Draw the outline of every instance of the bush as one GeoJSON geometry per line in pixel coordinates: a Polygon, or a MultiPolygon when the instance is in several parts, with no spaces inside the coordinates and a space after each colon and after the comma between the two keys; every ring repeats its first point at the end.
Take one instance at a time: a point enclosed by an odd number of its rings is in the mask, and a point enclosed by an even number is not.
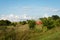
{"type": "Polygon", "coordinates": [[[52,19],[55,20],[59,19],[59,16],[57,15],[52,15],[52,19]]]}
{"type": "Polygon", "coordinates": [[[11,22],[7,20],[0,20],[0,26],[7,26],[11,25],[11,22]]]}
{"type": "Polygon", "coordinates": [[[50,18],[41,18],[42,23],[43,21],[43,26],[46,26],[48,28],[46,29],[51,29],[51,28],[55,27],[54,22],[55,21],[51,19],[53,18],[48,17],[50,18]]]}
{"type": "Polygon", "coordinates": [[[20,24],[24,25],[27,24],[26,21],[20,21],[20,24]]]}
{"type": "Polygon", "coordinates": [[[0,30],[4,30],[7,29],[7,26],[11,25],[11,22],[7,20],[0,20],[0,30]]]}
{"type": "Polygon", "coordinates": [[[28,20],[29,27],[30,29],[34,29],[36,24],[34,20],[28,20]]]}
{"type": "Polygon", "coordinates": [[[56,27],[59,27],[60,25],[60,19],[57,19],[54,23],[56,27]]]}
{"type": "Polygon", "coordinates": [[[13,25],[15,27],[17,24],[17,22],[12,22],[11,25],[13,25]]]}

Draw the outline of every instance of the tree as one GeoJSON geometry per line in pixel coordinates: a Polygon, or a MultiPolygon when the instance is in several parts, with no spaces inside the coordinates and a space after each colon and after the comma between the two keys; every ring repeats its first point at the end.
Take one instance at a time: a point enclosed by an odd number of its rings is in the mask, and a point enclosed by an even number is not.
{"type": "Polygon", "coordinates": [[[7,20],[0,20],[0,26],[7,26],[11,25],[11,22],[7,20]]]}
{"type": "Polygon", "coordinates": [[[28,24],[30,29],[34,29],[36,24],[34,20],[28,20],[28,24]]]}
{"type": "Polygon", "coordinates": [[[55,21],[51,19],[53,18],[48,17],[50,18],[43,18],[39,19],[43,22],[43,26],[47,27],[47,29],[51,29],[51,28],[55,27],[54,22],[55,21]]]}
{"type": "Polygon", "coordinates": [[[20,21],[20,24],[24,25],[27,24],[26,21],[20,21]]]}
{"type": "Polygon", "coordinates": [[[6,24],[6,26],[12,25],[11,24],[11,22],[9,20],[5,20],[6,24]]]}
{"type": "Polygon", "coordinates": [[[12,22],[11,25],[13,25],[15,27],[17,24],[17,22],[12,22]]]}
{"type": "Polygon", "coordinates": [[[57,15],[52,15],[52,19],[55,20],[59,19],[59,16],[57,15]]]}
{"type": "Polygon", "coordinates": [[[57,19],[54,23],[56,27],[59,27],[60,25],[60,19],[57,19]]]}

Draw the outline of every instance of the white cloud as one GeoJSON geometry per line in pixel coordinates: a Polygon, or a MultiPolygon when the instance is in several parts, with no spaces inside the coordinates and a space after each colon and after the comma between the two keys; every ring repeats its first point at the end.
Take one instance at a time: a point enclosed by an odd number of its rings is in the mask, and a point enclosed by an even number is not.
{"type": "Polygon", "coordinates": [[[27,20],[28,18],[28,20],[33,19],[35,19],[33,17],[29,16],[26,14],[20,15],[20,16],[12,14],[8,15],[2,15],[0,18],[0,20],[9,20],[13,22],[14,20],[14,22],[17,21],[27,20]]]}
{"type": "MultiPolygon", "coordinates": [[[[35,7],[28,6],[26,6],[24,7],[19,8],[18,6],[16,11],[18,15],[11,14],[7,15],[3,15],[0,17],[0,21],[2,19],[6,20],[7,19],[11,21],[17,21],[30,19],[36,19],[40,17],[47,17],[53,15],[60,15],[60,9],[56,8],[45,7],[41,7],[35,6],[37,7],[33,6],[35,7]],[[19,12],[19,13],[18,14],[18,12],[19,12]],[[22,15],[19,15],[20,14],[22,15]],[[27,14],[28,14],[28,15],[27,16],[27,14]]],[[[15,11],[14,10],[14,12],[15,12],[15,11]]]]}
{"type": "Polygon", "coordinates": [[[42,16],[48,18],[49,17],[48,14],[45,14],[42,16]]]}

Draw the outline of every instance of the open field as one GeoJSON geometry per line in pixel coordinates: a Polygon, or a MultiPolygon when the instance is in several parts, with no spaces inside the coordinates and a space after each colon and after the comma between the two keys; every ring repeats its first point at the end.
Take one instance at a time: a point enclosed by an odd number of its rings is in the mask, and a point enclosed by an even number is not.
{"type": "Polygon", "coordinates": [[[6,35],[4,35],[4,31],[3,33],[1,29],[0,34],[0,40],[56,40],[60,40],[60,30],[59,32],[60,28],[60,27],[57,27],[50,30],[44,32],[44,30],[42,33],[42,30],[38,30],[42,28],[41,27],[41,25],[37,26],[36,24],[36,27],[37,29],[31,30],[29,30],[28,25],[28,24],[24,25],[18,25],[15,27],[9,27],[11,28],[6,31],[6,35]],[[13,28],[13,29],[12,30],[12,28],[13,28]],[[7,39],[5,39],[5,38],[6,38],[7,39]],[[39,28],[39,27],[40,27],[40,28],[39,28]]]}

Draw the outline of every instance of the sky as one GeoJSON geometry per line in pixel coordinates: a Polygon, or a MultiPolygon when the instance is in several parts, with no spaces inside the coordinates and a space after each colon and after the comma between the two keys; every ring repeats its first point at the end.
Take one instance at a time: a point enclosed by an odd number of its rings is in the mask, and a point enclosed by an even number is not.
{"type": "Polygon", "coordinates": [[[60,0],[0,0],[0,19],[9,19],[9,20],[15,20],[16,19],[16,22],[19,19],[19,20],[23,18],[23,19],[30,19],[33,18],[36,19],[36,16],[38,18],[38,17],[48,17],[48,16],[52,16],[52,15],[59,15],[60,16],[60,0]],[[13,18],[15,18],[13,19],[13,18]],[[19,19],[19,18],[21,18],[19,19]]]}

